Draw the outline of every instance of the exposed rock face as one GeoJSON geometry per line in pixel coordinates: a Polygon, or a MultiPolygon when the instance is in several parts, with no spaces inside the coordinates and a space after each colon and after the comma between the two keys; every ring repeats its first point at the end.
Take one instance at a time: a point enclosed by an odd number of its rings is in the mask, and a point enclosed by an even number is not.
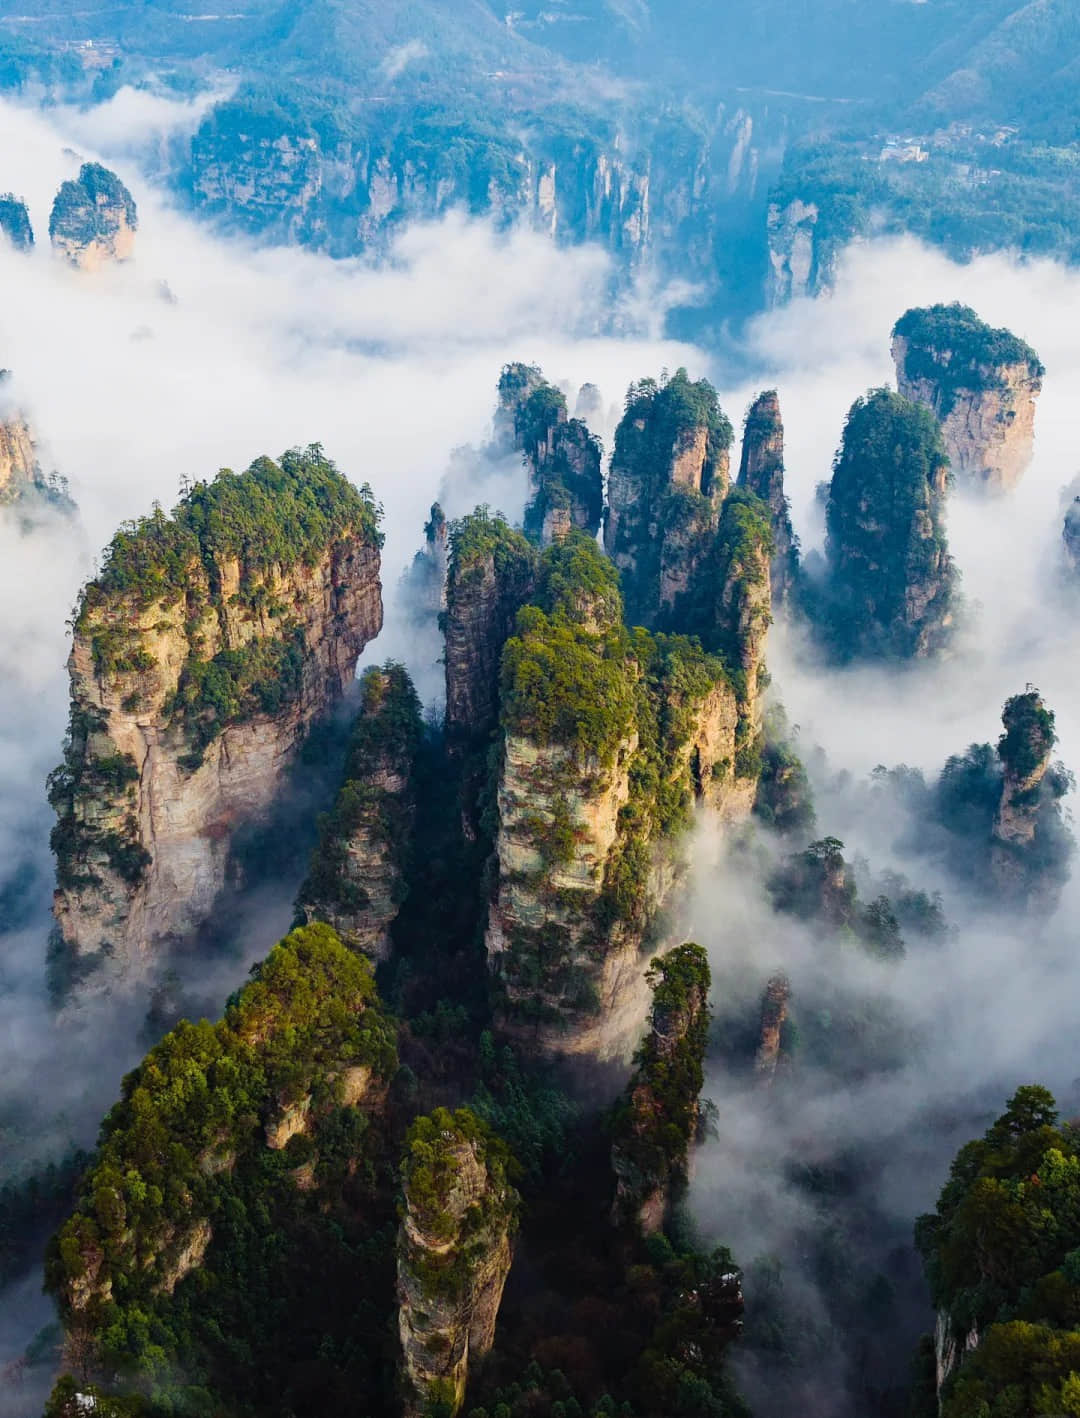
{"type": "Polygon", "coordinates": [[[795,298],[813,296],[830,287],[835,276],[835,254],[830,244],[822,241],[818,231],[820,212],[817,204],[796,198],[783,203],[770,203],[767,220],[769,269],[766,280],[766,299],[770,309],[785,304],[795,298]]]}
{"type": "Polygon", "coordinates": [[[755,1074],[762,1083],[771,1083],[775,1077],[780,1056],[783,1027],[787,1019],[791,990],[790,981],[786,975],[780,973],[771,977],[767,983],[762,1002],[760,1041],[755,1060],[755,1074]]]}
{"type": "Polygon", "coordinates": [[[966,1356],[977,1349],[980,1337],[978,1326],[973,1324],[967,1332],[958,1336],[954,1331],[950,1316],[940,1309],[936,1314],[934,1342],[935,1350],[937,1392],[940,1400],[944,1384],[963,1362],[966,1356]]]}
{"type": "Polygon", "coordinates": [[[609,477],[605,545],[621,576],[629,623],[654,627],[691,583],[698,565],[707,553],[717,524],[718,509],[728,489],[731,425],[720,411],[713,388],[705,381],[691,382],[682,368],[663,386],[647,379],[631,387],[623,419],[618,426],[609,477]]]}
{"type": "Polygon", "coordinates": [[[510,1239],[516,1222],[518,1197],[505,1178],[505,1151],[467,1109],[451,1113],[443,1109],[419,1119],[410,1131],[402,1178],[405,1202],[398,1239],[398,1297],[405,1418],[423,1418],[439,1400],[452,1418],[462,1407],[470,1365],[484,1358],[493,1345],[498,1310],[511,1261],[510,1239]]]}
{"type": "Polygon", "coordinates": [[[170,519],[160,512],[114,539],[101,575],[82,592],[69,664],[72,708],[64,765],[50,779],[50,797],[59,814],[52,840],[58,863],[54,912],[63,943],[76,958],[109,954],[119,971],[147,960],[159,944],[187,936],[207,919],[226,878],[232,834],[239,825],[266,814],[310,725],[333,706],[352,679],[358,655],[382,624],[378,534],[371,497],[357,493],[317,449],[284,455],[280,466],[261,458],[243,475],[228,473],[193,490],[170,519]],[[310,510],[317,495],[330,510],[320,517],[310,510]]]}
{"type": "Polygon", "coordinates": [[[1080,495],[1071,503],[1065,515],[1062,535],[1066,559],[1073,572],[1080,572],[1080,495]]]}
{"type": "Polygon", "coordinates": [[[539,367],[521,362],[512,362],[503,367],[497,385],[497,403],[493,421],[493,447],[497,453],[506,454],[523,450],[524,444],[519,426],[522,410],[532,394],[547,384],[539,367]]]}
{"type": "Polygon", "coordinates": [[[655,641],[641,631],[632,642],[621,627],[617,578],[594,544],[579,533],[545,552],[537,604],[521,612],[517,635],[507,643],[503,666],[503,745],[498,784],[497,879],[489,913],[487,947],[504,1027],[530,1040],[529,1047],[556,1056],[625,1063],[631,1056],[648,1013],[646,941],[659,908],[683,869],[675,839],[696,798],[733,817],[748,811],[753,794],[736,776],[738,700],[723,664],[677,636],[655,641]],[[653,790],[641,787],[648,763],[662,765],[653,790]]]}
{"type": "Polygon", "coordinates": [[[651,1022],[626,1099],[616,1119],[612,1158],[617,1184],[612,1216],[616,1225],[635,1224],[646,1236],[661,1230],[675,1194],[687,1183],[690,1148],[696,1134],[709,1015],[708,1002],[710,976],[706,952],[700,947],[688,943],[653,961],[649,976],[654,992],[651,1022]]]}
{"type": "Polygon", "coordinates": [[[361,686],[361,707],[351,736],[343,785],[331,813],[321,822],[319,842],[312,859],[310,873],[297,898],[298,914],[306,921],[321,920],[331,925],[346,945],[375,959],[386,959],[390,952],[390,929],[403,896],[414,814],[413,775],[422,729],[420,702],[403,666],[392,664],[365,672],[361,686]]]}
{"type": "Polygon", "coordinates": [[[71,265],[81,270],[94,271],[111,261],[126,261],[133,255],[137,220],[135,203],[129,191],[114,173],[98,164],[88,162],[81,167],[78,181],[64,181],[57,193],[50,216],[49,233],[54,251],[71,265]]]}
{"type": "Polygon", "coordinates": [[[744,427],[740,466],[737,484],[753,493],[769,507],[773,544],[773,553],[770,566],[771,603],[778,606],[789,596],[798,572],[798,543],[791,524],[789,503],[784,490],[784,434],[777,393],[772,389],[758,396],[749,409],[744,427]]]}
{"type": "Polygon", "coordinates": [[[914,658],[928,656],[945,645],[951,623],[955,570],[948,550],[944,527],[944,504],[948,481],[948,463],[938,425],[929,410],[883,388],[856,401],[848,415],[841,450],[836,459],[826,512],[830,604],[825,611],[826,629],[838,658],[869,657],[914,658]]]}
{"type": "Polygon", "coordinates": [[[1044,369],[1033,349],[1009,331],[986,326],[970,308],[957,304],[909,310],[894,326],[892,345],[899,393],[932,409],[940,423],[953,474],[960,481],[997,493],[1014,489],[1029,464],[1033,453],[1035,402],[1041,390],[1044,369]]]}
{"type": "Polygon", "coordinates": [[[18,250],[29,251],[33,248],[34,240],[33,231],[25,201],[9,192],[0,196],[0,233],[18,250]]]}
{"type": "Polygon", "coordinates": [[[0,421],[0,505],[14,502],[25,496],[40,476],[31,430],[24,416],[13,411],[9,416],[0,421]]]}
{"type": "Polygon", "coordinates": [[[535,552],[526,539],[498,518],[479,511],[451,525],[445,625],[446,719],[447,740],[451,751],[460,752],[486,743],[497,726],[499,669],[503,647],[513,628],[517,612],[532,591],[535,571],[535,552]]]}
{"type": "Polygon", "coordinates": [[[1056,739],[1054,714],[1046,708],[1036,689],[1008,699],[1001,718],[1005,729],[997,744],[1003,772],[1001,795],[994,821],[991,867],[996,885],[1006,897],[1017,898],[1035,893],[1045,895],[1045,888],[1057,883],[1041,883],[1040,837],[1056,826],[1056,798],[1060,796],[1061,784],[1047,780],[1051,754],[1056,739]]]}

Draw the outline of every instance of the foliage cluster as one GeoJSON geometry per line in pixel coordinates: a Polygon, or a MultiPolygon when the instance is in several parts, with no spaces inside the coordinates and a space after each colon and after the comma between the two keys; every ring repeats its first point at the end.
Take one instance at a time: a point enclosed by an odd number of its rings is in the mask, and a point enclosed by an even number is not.
{"type": "Polygon", "coordinates": [[[958,1337],[976,1327],[980,1337],[975,1355],[967,1357],[944,1394],[943,1418],[1003,1418],[1014,1413],[1059,1414],[1075,1411],[1078,1391],[1074,1375],[1080,1361],[1080,1140],[1073,1125],[1059,1126],[1055,1099],[1044,1087],[1030,1085],[1019,1088],[1003,1113],[981,1139],[966,1144],[956,1156],[934,1213],[920,1218],[915,1230],[934,1301],[958,1337]]]}
{"type": "Polygon", "coordinates": [[[50,213],[49,230],[50,239],[58,237],[82,244],[89,243],[100,237],[109,237],[115,234],[118,224],[111,213],[119,207],[128,227],[134,230],[137,225],[136,205],[131,194],[114,172],[97,163],[85,163],[81,166],[78,179],[64,181],[59,188],[50,213]]]}
{"type": "Polygon", "coordinates": [[[535,550],[524,536],[512,528],[501,514],[492,514],[487,506],[479,506],[474,512],[452,522],[449,531],[448,597],[452,599],[458,589],[485,575],[488,566],[492,566],[500,582],[510,586],[520,586],[523,595],[531,585],[535,569],[535,550]]]}
{"type": "Polygon", "coordinates": [[[189,1365],[202,1361],[220,1377],[222,1363],[243,1384],[242,1351],[259,1352],[258,1329],[228,1328],[238,1339],[232,1347],[219,1330],[223,1308],[233,1305],[253,1248],[263,1247],[265,1264],[283,1263],[281,1236],[268,1253],[276,1193],[294,1190],[288,1173],[314,1151],[301,1139],[274,1153],[264,1143],[264,1127],[290,1108],[304,1109],[317,1140],[316,1176],[334,1168],[335,1147],[352,1156],[365,1126],[339,1105],[339,1076],[346,1067],[365,1066],[385,1080],[396,1067],[394,1026],[379,1006],[370,965],[344,948],[328,926],[314,925],[290,933],[252,973],[252,981],[231,999],[219,1024],[180,1022],[124,1081],[121,1099],[108,1114],[77,1210],[50,1244],[45,1280],[70,1326],[87,1337],[97,1367],[120,1376],[123,1385],[152,1394],[191,1381],[189,1365]],[[175,1285],[187,1246],[203,1224],[214,1237],[202,1268],[175,1285]]]}
{"type": "Polygon", "coordinates": [[[383,667],[366,669],[360,684],[360,705],[347,748],[344,781],[330,812],[319,817],[319,839],[311,859],[308,876],[298,895],[297,903],[311,903],[317,914],[320,908],[362,909],[368,902],[358,899],[359,888],[350,880],[347,870],[350,840],[361,825],[385,844],[403,877],[406,872],[410,842],[412,776],[423,733],[422,711],[417,693],[404,666],[388,661],[383,667]],[[387,773],[402,777],[406,784],[405,795],[389,791],[377,780],[387,773]]]}
{"type": "Polygon", "coordinates": [[[28,250],[34,246],[34,237],[26,202],[9,192],[0,196],[0,230],[17,249],[28,250]]]}
{"type": "Polygon", "coordinates": [[[905,658],[940,644],[950,611],[955,577],[944,530],[943,503],[948,464],[938,423],[931,411],[883,388],[857,400],[847,415],[841,448],[835,460],[827,507],[828,604],[824,608],[825,630],[833,652],[843,660],[859,655],[905,658]]]}
{"type": "Polygon", "coordinates": [[[839,937],[857,941],[870,953],[884,959],[894,959],[904,955],[905,947],[894,905],[886,895],[880,895],[868,903],[859,900],[855,878],[843,855],[844,843],[833,836],[812,842],[806,849],[789,857],[770,876],[768,886],[776,909],[803,919],[818,921],[839,937]]]}
{"type": "Polygon", "coordinates": [[[980,319],[974,310],[958,302],[909,309],[896,323],[892,333],[908,341],[904,372],[909,381],[927,380],[938,391],[940,417],[948,416],[960,393],[999,390],[1005,387],[1004,366],[1024,364],[1031,379],[1041,379],[1045,370],[1034,350],[1022,340],[1004,328],[992,328],[980,319]]]}
{"type": "Polygon", "coordinates": [[[1025,693],[1010,697],[1004,706],[1002,720],[1005,731],[999,738],[998,753],[1006,774],[1014,781],[1024,781],[1045,764],[1056,740],[1054,713],[1045,707],[1037,690],[1029,688],[1025,693]]]}

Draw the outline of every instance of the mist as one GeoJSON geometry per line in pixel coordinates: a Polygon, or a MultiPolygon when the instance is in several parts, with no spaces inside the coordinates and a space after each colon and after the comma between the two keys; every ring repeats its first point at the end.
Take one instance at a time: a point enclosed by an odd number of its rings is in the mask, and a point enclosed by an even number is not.
{"type": "Polygon", "coordinates": [[[876,765],[908,764],[933,783],[948,757],[975,742],[997,743],[1003,701],[1034,683],[1056,715],[1060,758],[1080,768],[1077,594],[1062,564],[1061,497],[1077,469],[1080,277],[1048,263],[1019,264],[999,255],[958,267],[909,239],[855,246],[847,253],[834,294],[763,316],[749,328],[743,352],[754,379],[721,395],[734,417],[761,387],[777,386],[785,423],[787,486],[804,553],[823,543],[823,518],[814,485],[828,477],[848,406],[867,388],[895,381],[888,346],[893,321],[911,305],[959,300],[1032,342],[1048,368],[1036,418],[1035,458],[1018,490],[997,500],[955,490],[948,499],[947,528],[964,602],[954,647],[942,660],[899,668],[828,666],[804,630],[780,615],[767,648],[774,695],[784,704],[814,788],[817,826],[800,840],[780,842],[759,831],[732,841],[703,830],[695,841],[690,936],[709,947],[716,1016],[705,1094],[717,1104],[717,1137],[700,1151],[688,1204],[696,1224],[710,1241],[729,1245],[746,1270],[747,1336],[736,1375],[755,1412],[765,1418],[798,1409],[828,1416],[897,1411],[867,1389],[903,1386],[915,1341],[934,1320],[911,1242],[913,1218],[932,1209],[958,1146],[985,1129],[1018,1086],[1035,1081],[1052,1088],[1065,1117],[1080,1111],[1074,1004],[1080,992],[1079,885],[1070,880],[1050,920],[1005,911],[950,875],[944,862],[917,848],[922,828],[895,792],[869,778],[876,765]],[[914,888],[939,893],[950,929],[943,942],[909,941],[902,961],[879,961],[817,927],[774,912],[765,883],[770,864],[822,835],[838,836],[863,873],[902,872],[914,888]],[[763,986],[779,970],[792,981],[792,1016],[803,1035],[803,1058],[765,1087],[732,1055],[735,1034],[758,1024],[763,986]],[[786,1349],[768,1333],[761,1312],[785,1317],[786,1349]]]}
{"type": "MultiPolygon", "coordinates": [[[[932,774],[971,741],[996,740],[1004,698],[1035,682],[1056,714],[1062,759],[1080,769],[1076,602],[1060,573],[1060,491],[1077,473],[1080,277],[1057,266],[988,256],[962,268],[911,240],[865,243],[846,254],[834,294],[759,317],[732,346],[708,352],[662,338],[666,311],[688,295],[649,278],[617,298],[610,261],[598,248],[558,249],[538,233],[495,230],[461,215],[403,230],[383,265],[222,239],[191,219],[139,175],[177,134],[197,124],[202,102],[147,101],[127,91],[97,110],[37,113],[0,103],[6,135],[0,185],[27,197],[38,245],[29,257],[0,246],[0,364],[14,371],[13,396],[33,422],[43,467],[69,477],[79,514],[25,531],[0,518],[0,585],[5,611],[0,647],[0,859],[21,876],[18,918],[0,943],[0,1134],[8,1173],[90,1140],[123,1072],[139,1058],[145,1003],[90,1002],[58,1028],[44,986],[51,870],[44,779],[59,758],[67,711],[67,616],[118,523],[175,501],[183,481],[316,440],[355,483],[369,482],[385,509],[383,579],[388,625],[365,658],[400,658],[417,671],[426,699],[438,695],[430,654],[414,645],[395,595],[436,495],[452,517],[483,501],[515,518],[526,501],[525,473],[512,459],[496,465],[484,453],[499,368],[509,359],[533,362],[570,391],[589,380],[602,391],[607,447],[630,380],[680,366],[713,378],[735,426],[756,390],[777,386],[786,428],[788,489],[804,552],[822,540],[814,485],[827,478],[849,404],[863,391],[892,379],[888,331],[908,305],[959,299],[1033,343],[1048,369],[1036,419],[1036,459],[1016,494],[997,502],[952,495],[947,525],[967,604],[963,632],[948,659],[902,671],[827,668],[799,629],[780,620],[771,633],[768,664],[813,776],[820,834],[836,833],[876,871],[898,868],[918,887],[943,890],[952,936],[889,965],[841,948],[771,910],[761,865],[746,871],[745,847],[704,832],[696,842],[690,936],[710,948],[720,1024],[739,1015],[755,1022],[765,978],[786,969],[800,1015],[871,1008],[885,1020],[897,1053],[859,1078],[843,1066],[813,1069],[762,1091],[729,1065],[720,1039],[705,1090],[719,1108],[719,1138],[700,1152],[689,1204],[703,1235],[731,1245],[741,1265],[776,1255],[805,1314],[826,1316],[829,1302],[803,1250],[817,1213],[791,1177],[792,1165],[859,1151],[873,1180],[851,1204],[882,1219],[881,1248],[906,1245],[912,1217],[932,1203],[955,1147],[999,1110],[1018,1083],[1043,1080],[1073,1105],[1072,1004],[1077,985],[1076,896],[1071,884],[1049,924],[992,919],[930,863],[904,855],[896,803],[864,787],[875,764],[905,762],[932,774]],[[140,209],[135,261],[92,277],[62,269],[48,251],[48,211],[57,186],[93,156],[103,156],[131,188],[140,209]]],[[[746,1360],[743,1378],[762,1415],[783,1410],[792,1390],[817,1413],[845,1413],[842,1374],[851,1357],[838,1340],[812,1394],[746,1360]]],[[[221,1002],[288,923],[289,890],[252,903],[236,953],[209,982],[221,1002]]],[[[41,1316],[0,1325],[0,1343],[16,1354],[41,1316]]],[[[22,1313],[26,1287],[0,1300],[10,1318],[22,1313]]],[[[913,1332],[922,1324],[917,1281],[909,1287],[913,1332]]],[[[758,837],[766,860],[795,848],[758,837]]]]}

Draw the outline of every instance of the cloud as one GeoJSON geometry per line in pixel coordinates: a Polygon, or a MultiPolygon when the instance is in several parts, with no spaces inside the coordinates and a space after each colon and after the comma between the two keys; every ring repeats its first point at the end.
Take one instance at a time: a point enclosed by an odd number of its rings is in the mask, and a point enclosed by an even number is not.
{"type": "Polygon", "coordinates": [[[419,39],[413,39],[392,48],[379,64],[379,75],[389,81],[395,80],[412,64],[428,56],[430,51],[426,43],[419,39]]]}

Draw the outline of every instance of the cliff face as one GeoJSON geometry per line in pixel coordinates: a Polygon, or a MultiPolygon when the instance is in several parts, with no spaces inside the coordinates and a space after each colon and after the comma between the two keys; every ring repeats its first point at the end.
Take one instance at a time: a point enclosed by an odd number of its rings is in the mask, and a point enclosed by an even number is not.
{"type": "Polygon", "coordinates": [[[0,196],[0,232],[17,250],[30,251],[34,244],[33,231],[25,201],[16,197],[11,192],[0,196]]]}
{"type": "Polygon", "coordinates": [[[736,771],[737,696],[723,665],[686,640],[623,630],[616,577],[593,543],[580,535],[550,548],[541,567],[539,604],[523,610],[503,659],[503,743],[498,782],[497,879],[488,919],[487,946],[504,1026],[549,1055],[626,1062],[634,1050],[648,1011],[645,952],[659,908],[682,871],[676,838],[697,799],[733,816],[749,808],[736,771]]]}
{"type": "Polygon", "coordinates": [[[449,748],[455,752],[487,743],[498,722],[498,690],[500,658],[518,610],[530,594],[533,585],[535,552],[528,542],[504,522],[479,511],[451,525],[445,617],[446,729],[449,748]]]}
{"type": "Polygon", "coordinates": [[[49,233],[54,251],[71,265],[81,270],[94,271],[111,261],[126,261],[133,255],[137,220],[135,203],[129,191],[115,174],[98,164],[88,163],[82,165],[78,180],[64,182],[57,193],[50,216],[49,233]]]}
{"type": "Polygon", "coordinates": [[[498,1310],[511,1261],[510,1239],[516,1223],[518,1197],[506,1179],[506,1152],[470,1112],[441,1110],[417,1120],[410,1131],[402,1173],[404,1205],[398,1240],[397,1264],[401,1368],[406,1418],[422,1418],[437,1404],[453,1418],[461,1410],[470,1365],[484,1358],[493,1345],[498,1310]]]}
{"type": "Polygon", "coordinates": [[[25,418],[20,414],[14,412],[0,422],[0,505],[12,503],[25,496],[40,476],[31,430],[25,418]]]}
{"type": "Polygon", "coordinates": [[[955,574],[944,531],[944,504],[948,483],[948,462],[937,423],[927,409],[883,388],[855,402],[847,418],[841,450],[836,459],[826,511],[830,606],[824,611],[833,650],[840,658],[867,656],[906,658],[927,656],[945,644],[952,621],[952,602],[955,574]]]}
{"type": "Polygon", "coordinates": [[[54,912],[63,943],[76,958],[108,954],[119,971],[145,961],[159,944],[186,936],[206,920],[225,881],[232,833],[241,824],[266,814],[310,725],[330,709],[351,681],[359,653],[382,625],[379,546],[374,507],[316,449],[284,455],[280,467],[263,458],[242,475],[223,473],[212,484],[198,484],[170,518],[159,512],[113,539],[102,574],[82,592],[70,661],[71,719],[64,763],[50,779],[50,797],[59,815],[52,839],[58,862],[54,912]]]}
{"type": "Polygon", "coordinates": [[[691,382],[682,368],[663,386],[648,379],[630,387],[624,417],[617,428],[609,477],[605,545],[621,576],[629,622],[654,627],[692,581],[697,566],[707,552],[728,485],[731,426],[718,407],[715,392],[705,381],[691,382]]]}
{"type": "Polygon", "coordinates": [[[770,565],[771,604],[779,605],[789,596],[798,573],[798,543],[791,524],[789,503],[784,490],[784,433],[776,391],[766,391],[757,397],[749,409],[745,423],[737,486],[748,489],[769,507],[773,552],[770,565]]]}
{"type": "Polygon", "coordinates": [[[616,1115],[612,1159],[616,1180],[613,1220],[616,1225],[635,1224],[646,1236],[661,1230],[675,1194],[687,1183],[690,1147],[697,1133],[699,1100],[708,1030],[710,974],[706,953],[700,946],[686,944],[653,961],[648,979],[653,988],[652,1024],[638,1056],[636,1070],[623,1104],[616,1115]]]}
{"type": "Polygon", "coordinates": [[[368,669],[361,682],[361,707],[350,738],[344,782],[333,808],[320,825],[319,842],[313,854],[309,876],[297,897],[297,912],[306,923],[317,920],[329,923],[346,945],[375,959],[386,959],[390,952],[390,928],[403,897],[414,815],[413,774],[422,732],[421,706],[407,674],[401,665],[389,664],[382,669],[368,669]]]}
{"type": "Polygon", "coordinates": [[[765,1084],[771,1083],[775,1077],[780,1057],[783,1030],[788,1014],[791,991],[790,980],[782,973],[769,978],[763,997],[762,1003],[759,1047],[756,1054],[754,1068],[758,1080],[765,1084]]]}
{"type": "Polygon", "coordinates": [[[994,329],[982,322],[970,308],[957,305],[909,310],[894,327],[892,346],[899,393],[930,408],[940,421],[946,449],[955,478],[993,492],[1009,491],[1016,486],[1030,462],[1033,452],[1035,403],[1042,386],[1043,367],[1033,349],[1006,330],[994,329]]]}
{"type": "MultiPolygon", "coordinates": [[[[295,930],[272,951],[215,1025],[180,1023],[124,1081],[123,1096],[108,1115],[76,1209],[49,1247],[45,1283],[57,1300],[65,1330],[65,1359],[84,1379],[98,1371],[119,1394],[140,1392],[149,1381],[176,1389],[193,1383],[216,1394],[222,1408],[232,1408],[231,1384],[266,1407],[264,1364],[272,1365],[283,1334],[252,1292],[246,1248],[253,1245],[262,1257],[261,1284],[273,1283],[274,1265],[287,1260],[309,1318],[320,1308],[319,1284],[306,1263],[312,1251],[337,1269],[351,1254],[338,1233],[356,1242],[357,1171],[378,1155],[377,1125],[397,1063],[393,1026],[378,1003],[370,963],[346,950],[327,926],[295,930]],[[204,1272],[196,1299],[185,1282],[195,1271],[204,1272]]],[[[368,1272],[338,1305],[367,1304],[373,1275],[368,1272]]],[[[285,1318],[296,1343],[295,1312],[285,1318]]]]}
{"type": "Polygon", "coordinates": [[[990,866],[996,887],[1007,899],[1020,900],[1027,898],[1033,904],[1054,904],[1060,883],[1046,856],[1045,838],[1057,835],[1058,817],[1056,802],[1063,789],[1055,774],[1048,775],[1051,755],[1056,738],[1054,714],[1046,708],[1036,689],[1008,699],[1002,715],[1004,731],[998,742],[998,754],[1003,770],[1001,794],[993,824],[990,866]]]}
{"type": "Polygon", "coordinates": [[[814,296],[831,286],[835,273],[835,254],[830,243],[824,240],[819,230],[820,209],[816,203],[795,199],[770,203],[767,216],[768,270],[766,278],[766,300],[770,309],[781,306],[796,298],[814,296]]]}

